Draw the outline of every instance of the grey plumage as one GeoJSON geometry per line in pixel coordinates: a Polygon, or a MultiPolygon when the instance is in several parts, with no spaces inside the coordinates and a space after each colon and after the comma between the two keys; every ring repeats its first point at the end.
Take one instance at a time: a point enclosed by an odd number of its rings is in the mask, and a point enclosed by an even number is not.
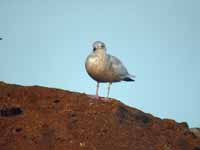
{"type": "Polygon", "coordinates": [[[109,96],[109,91],[111,83],[115,82],[126,81],[134,81],[135,76],[129,74],[126,68],[120,60],[116,57],[106,53],[106,47],[104,43],[99,41],[98,41],[93,44],[93,51],[87,58],[85,64],[86,69],[88,73],[93,79],[97,81],[97,91],[96,95],[98,96],[98,90],[99,82],[109,82],[108,95],[106,96],[109,96]]]}

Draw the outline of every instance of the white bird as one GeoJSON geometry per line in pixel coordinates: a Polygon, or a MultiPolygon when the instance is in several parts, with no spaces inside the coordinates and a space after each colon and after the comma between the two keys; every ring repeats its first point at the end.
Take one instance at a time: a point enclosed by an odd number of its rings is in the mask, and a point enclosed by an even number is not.
{"type": "Polygon", "coordinates": [[[130,75],[125,67],[120,60],[116,57],[106,53],[106,47],[104,43],[100,41],[97,41],[93,43],[93,51],[87,58],[85,63],[85,67],[88,73],[96,82],[97,80],[96,95],[98,98],[99,83],[102,82],[106,82],[110,83],[108,84],[107,99],[109,96],[110,88],[112,83],[114,82],[127,81],[135,81],[135,77],[134,75],[130,75]]]}

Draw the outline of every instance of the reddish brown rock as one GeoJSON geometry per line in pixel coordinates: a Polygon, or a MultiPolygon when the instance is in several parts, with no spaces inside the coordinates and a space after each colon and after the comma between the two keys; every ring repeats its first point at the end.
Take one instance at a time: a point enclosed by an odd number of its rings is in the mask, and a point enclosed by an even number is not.
{"type": "Polygon", "coordinates": [[[134,108],[129,107],[116,100],[113,99],[108,102],[94,99],[85,94],[76,93],[57,89],[34,86],[22,86],[7,84],[0,81],[0,150],[194,150],[199,148],[200,144],[200,139],[191,132],[190,131],[186,123],[178,123],[172,120],[166,119],[162,120],[158,118],[134,108]]]}

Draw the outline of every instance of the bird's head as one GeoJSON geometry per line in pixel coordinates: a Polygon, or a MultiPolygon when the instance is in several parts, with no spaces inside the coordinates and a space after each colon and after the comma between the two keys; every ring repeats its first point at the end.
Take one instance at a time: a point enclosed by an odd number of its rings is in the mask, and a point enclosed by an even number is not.
{"type": "Polygon", "coordinates": [[[106,46],[103,42],[99,41],[97,41],[93,43],[93,52],[95,52],[97,50],[102,50],[106,51],[106,46]]]}

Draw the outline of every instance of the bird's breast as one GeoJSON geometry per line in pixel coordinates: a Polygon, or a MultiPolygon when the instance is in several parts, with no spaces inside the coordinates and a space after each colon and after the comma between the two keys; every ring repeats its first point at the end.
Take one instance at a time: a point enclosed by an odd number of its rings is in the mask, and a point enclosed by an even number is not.
{"type": "Polygon", "coordinates": [[[86,68],[89,74],[90,73],[96,74],[103,71],[105,66],[104,64],[104,60],[102,58],[93,56],[94,57],[88,57],[86,63],[86,68]]]}
{"type": "Polygon", "coordinates": [[[98,81],[102,80],[104,75],[105,69],[106,66],[105,61],[103,57],[95,56],[88,56],[87,60],[86,58],[86,62],[85,66],[88,73],[93,79],[98,81]]]}

